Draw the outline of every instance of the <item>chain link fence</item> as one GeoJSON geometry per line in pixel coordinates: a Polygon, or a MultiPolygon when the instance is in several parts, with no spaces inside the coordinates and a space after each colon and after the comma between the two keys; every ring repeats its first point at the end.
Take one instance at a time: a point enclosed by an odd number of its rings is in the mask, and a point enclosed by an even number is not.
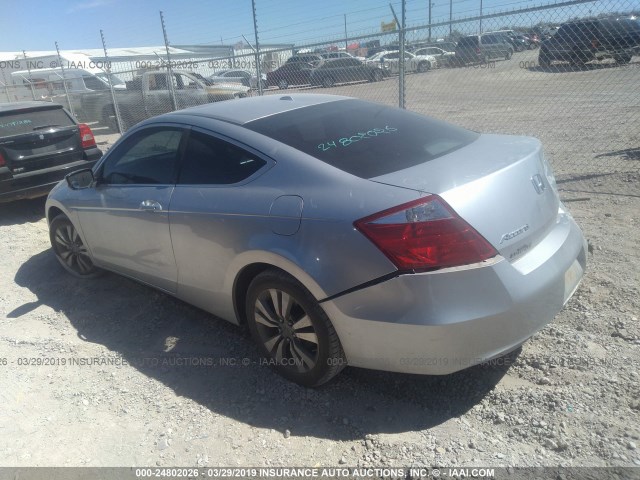
{"type": "MultiPolygon", "coordinates": [[[[79,54],[32,55],[27,52],[10,62],[3,62],[0,90],[1,101],[44,100],[63,104],[81,121],[89,123],[97,133],[121,133],[145,118],[190,106],[245,97],[295,91],[347,95],[406,108],[482,132],[536,136],[541,139],[558,175],[587,176],[615,172],[637,172],[640,168],[640,38],[639,7],[629,0],[569,1],[519,9],[523,2],[503,5],[515,8],[506,11],[484,8],[482,0],[463,0],[440,3],[407,0],[390,4],[373,2],[369,9],[325,17],[313,12],[298,14],[290,1],[257,0],[228,8],[224,17],[240,19],[253,30],[213,43],[206,41],[217,22],[194,15],[193,20],[175,25],[161,13],[153,20],[158,28],[157,47],[108,49],[109,28],[99,32],[103,48],[79,54]],[[193,39],[190,43],[170,43],[171,36],[193,39]],[[372,19],[379,19],[380,26],[372,29],[372,19]]],[[[113,27],[115,39],[123,29],[137,28],[123,20],[121,25],[113,27]]]]}

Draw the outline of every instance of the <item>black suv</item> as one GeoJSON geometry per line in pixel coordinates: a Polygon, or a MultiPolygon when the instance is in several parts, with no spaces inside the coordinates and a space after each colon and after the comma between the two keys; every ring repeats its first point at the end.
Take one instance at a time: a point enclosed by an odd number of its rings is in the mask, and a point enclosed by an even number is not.
{"type": "Polygon", "coordinates": [[[60,105],[47,102],[33,102],[0,103],[0,203],[26,198],[33,198],[45,195],[67,174],[79,169],[92,167],[103,153],[98,149],[91,129],[86,124],[78,124],[68,112],[60,105]]]}
{"type": "Polygon", "coordinates": [[[552,61],[566,61],[578,67],[589,61],[607,58],[612,58],[618,63],[624,64],[629,63],[633,55],[640,53],[640,21],[633,19],[600,19],[598,20],[587,20],[565,23],[560,28],[552,37],[542,42],[539,54],[539,64],[543,67],[550,66],[552,61]]]}

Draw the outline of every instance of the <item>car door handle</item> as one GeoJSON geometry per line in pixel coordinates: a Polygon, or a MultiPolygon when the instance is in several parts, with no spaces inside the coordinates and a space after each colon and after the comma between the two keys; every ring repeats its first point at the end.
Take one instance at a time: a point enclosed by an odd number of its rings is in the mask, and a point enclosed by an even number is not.
{"type": "Polygon", "coordinates": [[[150,200],[145,200],[140,203],[139,209],[142,210],[152,212],[158,212],[163,210],[161,204],[156,201],[150,200]]]}

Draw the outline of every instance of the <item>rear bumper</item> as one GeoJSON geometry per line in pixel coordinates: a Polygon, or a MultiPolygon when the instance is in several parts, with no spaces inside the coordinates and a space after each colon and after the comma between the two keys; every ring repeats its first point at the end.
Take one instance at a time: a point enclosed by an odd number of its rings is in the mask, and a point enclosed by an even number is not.
{"type": "Polygon", "coordinates": [[[47,195],[52,188],[68,174],[79,169],[91,168],[103,154],[97,147],[86,151],[85,156],[86,160],[82,160],[71,163],[26,173],[14,175],[4,179],[0,175],[0,203],[4,203],[21,199],[38,198],[36,197],[47,195]]]}
{"type": "Polygon", "coordinates": [[[512,264],[500,257],[480,265],[427,273],[403,275],[322,303],[339,336],[349,364],[353,366],[399,372],[425,374],[448,374],[491,359],[513,350],[551,321],[577,288],[586,267],[586,240],[570,215],[561,211],[554,228],[546,238],[528,254],[512,264]]]}

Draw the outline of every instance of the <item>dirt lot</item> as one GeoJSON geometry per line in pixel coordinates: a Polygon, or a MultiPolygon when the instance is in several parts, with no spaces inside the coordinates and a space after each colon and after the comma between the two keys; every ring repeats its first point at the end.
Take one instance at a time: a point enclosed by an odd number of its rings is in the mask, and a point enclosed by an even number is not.
{"type": "MultiPolygon", "coordinates": [[[[262,364],[246,332],[158,292],[112,274],[84,283],[63,272],[50,251],[42,199],[1,206],[0,215],[0,460],[1,466],[284,466],[537,465],[640,466],[640,255],[639,251],[640,187],[638,112],[640,68],[599,68],[553,73],[518,67],[529,52],[487,70],[443,70],[408,77],[408,106],[482,130],[534,134],[542,138],[560,176],[561,195],[583,229],[590,245],[589,270],[579,290],[555,321],[508,358],[444,377],[412,376],[347,368],[333,383],[313,391],[286,382],[262,364]],[[463,73],[468,76],[458,93],[450,85],[463,73]],[[572,91],[575,99],[559,104],[572,91]],[[576,95],[580,87],[589,93],[576,95]]],[[[396,97],[392,79],[379,84],[341,87],[330,90],[392,103],[396,97]]],[[[102,136],[105,148],[114,136],[102,136]]]]}

